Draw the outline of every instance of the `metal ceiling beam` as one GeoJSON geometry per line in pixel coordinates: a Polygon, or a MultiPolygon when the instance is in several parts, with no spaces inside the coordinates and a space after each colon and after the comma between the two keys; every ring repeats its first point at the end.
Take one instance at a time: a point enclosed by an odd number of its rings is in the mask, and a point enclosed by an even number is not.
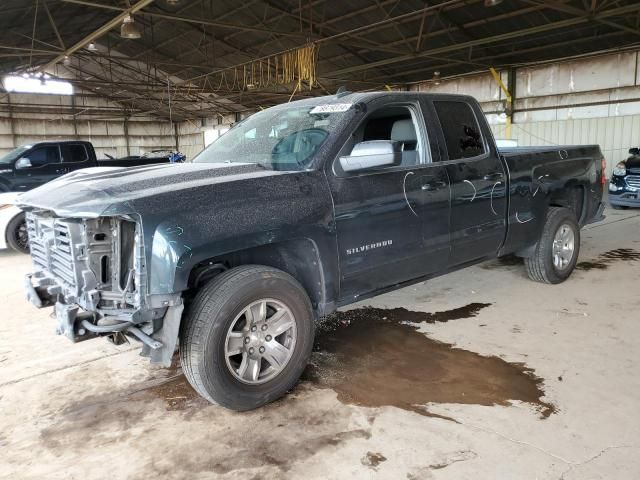
{"type": "Polygon", "coordinates": [[[531,0],[523,0],[527,3],[534,5],[542,6],[548,9],[559,11],[580,17],[589,16],[596,22],[631,33],[635,35],[640,35],[640,31],[636,29],[620,24],[616,22],[599,18],[597,14],[590,10],[583,10],[566,4],[555,2],[543,2],[531,0]]]}
{"type": "Polygon", "coordinates": [[[42,0],[43,6],[47,15],[47,16],[57,38],[61,48],[64,50],[66,47],[64,42],[60,34],[53,17],[48,7],[47,2],[46,0],[42,0]]]}
{"type": "MultiPolygon", "coordinates": [[[[391,64],[404,62],[433,55],[464,49],[475,46],[483,45],[525,36],[533,34],[540,33],[572,26],[588,22],[592,20],[592,16],[586,15],[582,17],[569,19],[505,33],[465,42],[461,42],[417,53],[394,57],[367,64],[358,65],[331,72],[325,74],[330,76],[341,75],[367,70],[391,64]]],[[[605,18],[613,16],[622,15],[640,10],[640,3],[633,5],[629,5],[601,12],[596,15],[599,18],[605,18]]]]}
{"type": "MultiPolygon", "coordinates": [[[[308,34],[300,32],[281,31],[245,25],[241,25],[197,18],[146,10],[139,13],[148,16],[160,18],[166,20],[211,26],[221,28],[225,28],[243,31],[252,31],[254,32],[296,37],[308,37],[308,34]]],[[[96,8],[100,8],[115,11],[125,11],[125,8],[97,3],[87,0],[61,0],[67,3],[77,4],[96,8]]]]}
{"type": "MultiPolygon", "coordinates": [[[[445,64],[426,65],[411,70],[407,70],[388,76],[375,76],[369,80],[381,82],[386,79],[401,76],[407,76],[415,74],[423,74],[426,72],[431,72],[436,70],[441,71],[447,68],[456,66],[458,63],[449,63],[445,64]]],[[[541,51],[550,48],[546,45],[533,47],[512,51],[507,51],[497,54],[492,54],[475,59],[478,61],[494,62],[498,59],[512,57],[523,58],[524,55],[541,51]]],[[[576,39],[564,41],[557,44],[560,47],[565,47],[571,45],[593,41],[592,37],[581,37],[576,39]]],[[[616,31],[611,33],[598,36],[598,39],[603,39],[622,36],[624,32],[616,31]]],[[[496,64],[496,69],[503,66],[499,64],[496,64]]],[[[476,72],[468,72],[471,73],[478,73],[476,72]]]]}
{"type": "Polygon", "coordinates": [[[66,57],[72,54],[78,50],[85,47],[89,43],[100,37],[113,28],[122,23],[124,18],[138,11],[152,3],[155,0],[139,0],[136,4],[127,8],[111,20],[109,21],[93,32],[86,36],[74,45],[58,55],[52,60],[40,68],[41,72],[52,67],[66,57]]]}

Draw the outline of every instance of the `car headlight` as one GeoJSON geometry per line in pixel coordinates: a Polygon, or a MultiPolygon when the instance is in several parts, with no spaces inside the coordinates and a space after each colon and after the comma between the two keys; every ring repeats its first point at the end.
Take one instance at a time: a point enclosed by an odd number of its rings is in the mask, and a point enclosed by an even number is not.
{"type": "Polygon", "coordinates": [[[626,164],[623,162],[619,162],[613,169],[612,174],[618,176],[625,176],[627,172],[626,171],[626,164]]]}

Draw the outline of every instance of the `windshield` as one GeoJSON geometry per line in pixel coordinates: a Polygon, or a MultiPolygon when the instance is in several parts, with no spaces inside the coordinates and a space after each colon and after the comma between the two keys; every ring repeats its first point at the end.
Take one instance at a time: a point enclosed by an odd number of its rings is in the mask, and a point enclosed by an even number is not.
{"type": "Polygon", "coordinates": [[[276,170],[301,170],[310,166],[312,160],[320,147],[334,130],[351,105],[342,103],[342,105],[314,106],[268,109],[257,113],[237,124],[225,134],[220,137],[193,159],[194,163],[254,163],[276,170]]]}
{"type": "Polygon", "coordinates": [[[9,164],[16,160],[20,155],[31,148],[31,145],[25,145],[18,147],[1,157],[0,158],[0,164],[9,164]]]}

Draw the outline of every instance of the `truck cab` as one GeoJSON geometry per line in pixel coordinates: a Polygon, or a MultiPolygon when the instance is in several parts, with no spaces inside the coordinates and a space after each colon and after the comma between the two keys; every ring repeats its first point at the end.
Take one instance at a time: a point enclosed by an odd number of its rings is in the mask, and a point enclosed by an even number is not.
{"type": "Polygon", "coordinates": [[[79,141],[56,141],[54,142],[40,142],[21,146],[17,148],[0,158],[0,191],[8,191],[22,192],[30,190],[65,174],[78,169],[96,166],[95,152],[91,143],[79,141]]]}

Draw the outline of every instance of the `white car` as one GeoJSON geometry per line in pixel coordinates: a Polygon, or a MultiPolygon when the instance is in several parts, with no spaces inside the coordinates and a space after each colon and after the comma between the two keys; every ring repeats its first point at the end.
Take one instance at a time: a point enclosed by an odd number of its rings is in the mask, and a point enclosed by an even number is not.
{"type": "Polygon", "coordinates": [[[0,249],[4,249],[9,248],[22,253],[29,253],[27,228],[26,227],[24,212],[15,205],[18,193],[0,193],[0,249]]]}

